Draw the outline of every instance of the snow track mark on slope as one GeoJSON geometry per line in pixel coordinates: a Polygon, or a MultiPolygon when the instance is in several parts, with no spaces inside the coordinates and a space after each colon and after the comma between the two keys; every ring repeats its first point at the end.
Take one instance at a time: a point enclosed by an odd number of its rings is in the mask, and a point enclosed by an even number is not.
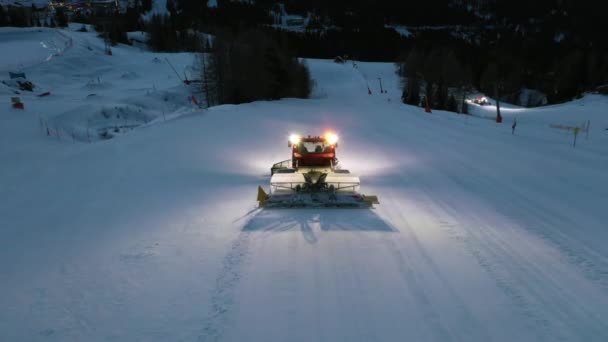
{"type": "MultiPolygon", "coordinates": [[[[426,271],[426,276],[419,279],[407,279],[408,284],[416,285],[414,294],[419,301],[418,305],[430,322],[433,322],[433,328],[434,338],[441,340],[492,340],[484,326],[479,326],[476,319],[467,304],[454,288],[431,254],[433,253],[427,249],[419,238],[415,228],[409,222],[407,218],[407,208],[402,207],[397,210],[390,210],[390,217],[400,223],[400,235],[393,237],[385,237],[385,243],[395,256],[401,268],[408,272],[401,272],[405,279],[414,275],[422,270],[426,271]],[[441,317],[447,313],[440,308],[433,309],[432,301],[437,301],[436,294],[425,286],[430,280],[426,277],[432,277],[432,284],[440,284],[439,291],[446,297],[450,298],[452,305],[460,318],[458,322],[458,330],[450,329],[450,326],[441,325],[441,317]],[[421,261],[420,266],[412,261],[417,259],[421,261]]],[[[388,193],[386,199],[394,199],[398,197],[388,193]]],[[[424,229],[442,229],[437,227],[425,227],[424,229]]],[[[417,206],[415,210],[422,210],[417,206]]]]}
{"type": "MultiPolygon", "coordinates": [[[[458,225],[450,224],[443,222],[440,226],[445,229],[448,233],[463,244],[465,249],[472,255],[479,265],[494,281],[496,285],[522,315],[527,318],[526,323],[529,331],[535,331],[537,340],[546,340],[545,336],[551,336],[548,334],[550,321],[541,315],[540,312],[521,290],[509,269],[504,261],[505,255],[503,249],[494,250],[498,245],[482,238],[475,237],[472,234],[459,232],[463,227],[458,225]]],[[[478,227],[478,229],[485,229],[488,227],[478,227]]]]}
{"type": "Polygon", "coordinates": [[[388,245],[388,249],[394,257],[395,262],[398,266],[398,269],[403,279],[407,285],[407,290],[411,293],[411,297],[415,299],[415,307],[419,309],[424,317],[425,321],[429,323],[432,327],[432,331],[433,337],[429,336],[430,339],[435,339],[443,341],[451,340],[449,331],[443,324],[440,316],[434,307],[431,299],[424,288],[424,281],[417,276],[416,266],[412,265],[410,256],[405,256],[401,249],[393,239],[387,238],[384,242],[388,245]]]}
{"type": "Polygon", "coordinates": [[[522,240],[517,227],[494,227],[472,213],[464,216],[466,222],[458,223],[453,218],[459,212],[457,208],[451,208],[442,203],[435,202],[436,205],[429,204],[428,209],[433,212],[447,233],[463,244],[465,248],[477,261],[480,266],[495,282],[497,286],[514,305],[514,309],[527,318],[526,322],[528,330],[536,334],[536,339],[549,341],[557,339],[566,340],[583,336],[592,337],[606,335],[608,327],[602,320],[602,314],[589,308],[578,300],[578,293],[558,281],[562,268],[561,264],[549,265],[545,264],[541,252],[526,249],[528,241],[522,240]]]}
{"type": "Polygon", "coordinates": [[[238,237],[232,244],[229,252],[224,258],[221,271],[215,280],[216,284],[212,292],[210,303],[210,311],[204,322],[202,335],[199,337],[199,341],[218,341],[222,340],[225,325],[230,320],[231,309],[235,302],[235,291],[242,278],[242,269],[249,253],[250,236],[250,232],[241,232],[238,237]]]}
{"type": "MultiPolygon", "coordinates": [[[[504,177],[495,174],[494,169],[508,169],[512,167],[511,159],[493,158],[497,150],[501,150],[501,143],[488,140],[485,146],[476,145],[471,142],[461,139],[458,132],[451,130],[445,130],[442,135],[437,135],[435,139],[427,141],[428,145],[437,145],[433,150],[439,151],[442,156],[437,156],[435,160],[449,160],[452,172],[447,172],[440,166],[444,165],[431,159],[424,160],[438,179],[450,179],[444,185],[453,190],[460,190],[464,194],[473,193],[491,203],[495,200],[494,193],[502,193],[504,198],[496,210],[513,221],[519,223],[524,230],[532,233],[559,249],[568,262],[580,268],[587,278],[600,285],[605,292],[608,288],[608,258],[599,251],[587,245],[578,237],[567,233],[564,227],[575,227],[581,223],[574,221],[560,210],[552,208],[545,203],[556,203],[552,197],[559,194],[553,194],[554,188],[545,188],[531,189],[519,184],[505,181],[504,177]],[[492,160],[492,164],[479,163],[472,166],[470,157],[442,149],[455,140],[478,153],[478,158],[484,160],[492,160]],[[494,192],[485,190],[494,188],[494,192]]],[[[431,121],[417,115],[410,115],[410,119],[431,130],[433,126],[431,121]]],[[[547,157],[534,150],[521,149],[517,152],[531,159],[547,157]]],[[[384,128],[388,134],[398,135],[400,132],[391,127],[384,128]]],[[[428,186],[428,179],[418,180],[428,186]]],[[[567,184],[567,180],[562,180],[560,185],[567,184]]],[[[427,193],[431,194],[434,190],[429,188],[427,193]]],[[[403,139],[409,139],[408,135],[403,135],[403,139]]]]}

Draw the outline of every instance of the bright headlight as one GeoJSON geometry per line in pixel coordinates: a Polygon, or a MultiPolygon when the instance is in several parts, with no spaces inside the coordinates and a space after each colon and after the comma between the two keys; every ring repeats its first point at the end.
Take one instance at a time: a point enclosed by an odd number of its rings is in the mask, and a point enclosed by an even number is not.
{"type": "Polygon", "coordinates": [[[292,134],[289,136],[289,140],[290,144],[295,145],[299,144],[301,140],[301,136],[296,134],[292,134]]]}
{"type": "Polygon", "coordinates": [[[326,141],[331,145],[335,145],[338,141],[338,136],[334,133],[327,133],[325,136],[326,141]]]}

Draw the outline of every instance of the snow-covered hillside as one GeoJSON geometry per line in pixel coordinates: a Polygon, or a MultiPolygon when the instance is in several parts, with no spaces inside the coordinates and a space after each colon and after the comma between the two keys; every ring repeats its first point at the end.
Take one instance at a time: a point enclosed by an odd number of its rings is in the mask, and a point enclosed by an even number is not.
{"type": "MultiPolygon", "coordinates": [[[[13,89],[0,83],[0,161],[0,340],[13,341],[504,341],[603,341],[608,339],[608,212],[605,208],[608,191],[608,98],[591,95],[575,103],[536,109],[504,109],[505,125],[482,118],[441,112],[427,114],[421,109],[400,104],[398,81],[391,63],[338,64],[321,60],[308,60],[316,86],[312,100],[289,99],[199,110],[188,99],[194,89],[185,87],[164,61],[167,57],[180,73],[191,71],[192,54],[156,54],[129,47],[117,47],[109,57],[94,33],[62,31],[74,44],[58,55],[23,70],[37,87],[34,94],[20,94],[26,110],[9,108],[13,89]],[[314,134],[334,128],[340,136],[339,163],[361,177],[363,193],[379,195],[381,204],[372,210],[256,210],[256,187],[268,184],[271,163],[289,158],[286,140],[290,133],[314,134]],[[113,139],[72,139],[68,133],[117,126],[130,126],[113,139]],[[576,124],[591,120],[589,139],[582,134],[575,149],[569,132],[549,128],[549,124],[576,124]],[[61,136],[47,136],[42,122],[63,132],[61,136]],[[380,95],[376,85],[380,76],[389,93],[380,95]],[[511,135],[511,119],[517,115],[518,127],[511,135]],[[51,96],[37,97],[38,90],[50,90],[51,96]]],[[[17,53],[23,44],[4,38],[0,31],[0,49],[17,53]]],[[[53,39],[51,30],[45,38],[34,32],[31,41],[53,39]]],[[[479,117],[489,108],[473,108],[479,117]]]]}
{"type": "Polygon", "coordinates": [[[1,27],[0,32],[1,42],[3,46],[3,52],[0,56],[0,72],[4,73],[1,77],[5,77],[7,71],[12,71],[39,64],[61,54],[65,50],[71,47],[70,37],[61,32],[45,28],[21,28],[1,27]]]}
{"type": "MultiPolygon", "coordinates": [[[[71,31],[57,31],[50,29],[10,29],[0,30],[0,35],[9,52],[0,58],[6,64],[0,65],[1,79],[8,84],[8,71],[21,71],[23,67],[43,64],[39,67],[25,68],[26,77],[35,85],[34,93],[24,92],[18,94],[24,102],[28,111],[38,118],[45,132],[49,128],[53,136],[60,135],[82,141],[91,141],[129,131],[135,127],[151,123],[155,120],[166,120],[177,112],[182,113],[195,110],[189,96],[196,92],[196,86],[185,87],[167,62],[168,59],[181,75],[192,79],[194,57],[190,54],[150,54],[136,48],[112,49],[112,56],[106,55],[104,43],[93,33],[74,32],[81,25],[74,25],[71,31]],[[52,96],[40,98],[35,96],[49,91],[52,96]]],[[[15,95],[13,90],[0,82],[0,94],[15,95]]]]}

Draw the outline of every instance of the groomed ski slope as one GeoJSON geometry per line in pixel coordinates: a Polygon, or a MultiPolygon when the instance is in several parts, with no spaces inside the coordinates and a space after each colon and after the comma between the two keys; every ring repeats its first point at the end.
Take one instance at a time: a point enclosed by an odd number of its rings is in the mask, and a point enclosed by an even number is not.
{"type": "MultiPolygon", "coordinates": [[[[58,57],[25,70],[29,78],[54,91],[45,99],[25,95],[26,111],[9,110],[9,95],[3,89],[0,129],[0,340],[17,341],[608,341],[608,130],[608,98],[591,95],[569,104],[533,109],[505,109],[505,124],[442,112],[427,114],[421,109],[400,104],[398,82],[391,63],[358,63],[358,68],[317,60],[307,61],[317,85],[312,100],[289,99],[196,110],[184,99],[188,94],[171,69],[151,61],[170,57],[181,72],[192,56],[154,54],[127,47],[116,47],[112,57],[104,55],[93,34],[66,31],[75,45],[58,57]],[[320,133],[333,128],[340,136],[339,163],[361,177],[363,193],[378,195],[381,203],[372,210],[257,210],[255,200],[257,185],[268,186],[270,164],[290,157],[286,142],[289,133],[320,133]],[[93,114],[104,103],[138,105],[152,120],[112,140],[88,142],[47,137],[39,128],[39,117],[67,126],[93,114]],[[582,133],[574,150],[568,133],[549,129],[548,124],[576,124],[591,119],[591,132],[587,141],[582,133]],[[90,80],[100,76],[104,86],[95,87],[97,100],[88,99],[90,80]],[[164,101],[170,118],[160,121],[158,107],[164,101]],[[382,77],[389,94],[379,94],[376,77],[382,77]],[[518,116],[516,135],[511,135],[511,119],[518,116]],[[155,94],[173,95],[160,102],[155,94]],[[375,93],[367,95],[366,79],[375,93]]],[[[490,108],[474,108],[477,116],[488,116],[490,108]]],[[[0,37],[1,51],[11,45],[0,37]]]]}

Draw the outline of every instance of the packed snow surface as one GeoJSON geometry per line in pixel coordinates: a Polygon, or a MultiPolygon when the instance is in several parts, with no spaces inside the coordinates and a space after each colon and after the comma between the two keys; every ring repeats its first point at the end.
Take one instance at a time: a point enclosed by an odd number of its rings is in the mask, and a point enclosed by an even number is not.
{"type": "MultiPolygon", "coordinates": [[[[308,60],[316,86],[312,100],[291,99],[199,109],[187,100],[197,89],[183,85],[164,59],[169,59],[180,74],[191,72],[192,54],[157,54],[119,45],[109,57],[95,33],[61,32],[73,39],[73,46],[57,56],[22,69],[37,87],[33,93],[21,92],[25,110],[9,108],[15,89],[0,83],[0,314],[0,339],[4,341],[608,341],[608,99],[593,94],[569,104],[532,109],[503,108],[504,124],[494,123],[492,106],[472,106],[474,117],[407,106],[398,101],[401,93],[392,63],[337,64],[321,60],[308,60]],[[257,185],[268,187],[270,165],[290,157],[286,140],[290,133],[319,134],[331,129],[340,134],[339,163],[361,177],[362,192],[379,196],[381,204],[370,210],[259,210],[255,202],[257,185]],[[590,120],[589,137],[581,131],[574,149],[572,132],[548,127],[580,125],[590,120]],[[380,76],[388,93],[380,94],[376,80],[380,76]],[[37,90],[51,91],[49,96],[37,97],[37,90]],[[510,126],[516,117],[517,125],[513,135],[510,126]]],[[[0,48],[19,56],[24,40],[11,38],[17,33],[0,31],[0,48]]],[[[45,42],[56,34],[22,31],[30,41],[45,42]]]]}

